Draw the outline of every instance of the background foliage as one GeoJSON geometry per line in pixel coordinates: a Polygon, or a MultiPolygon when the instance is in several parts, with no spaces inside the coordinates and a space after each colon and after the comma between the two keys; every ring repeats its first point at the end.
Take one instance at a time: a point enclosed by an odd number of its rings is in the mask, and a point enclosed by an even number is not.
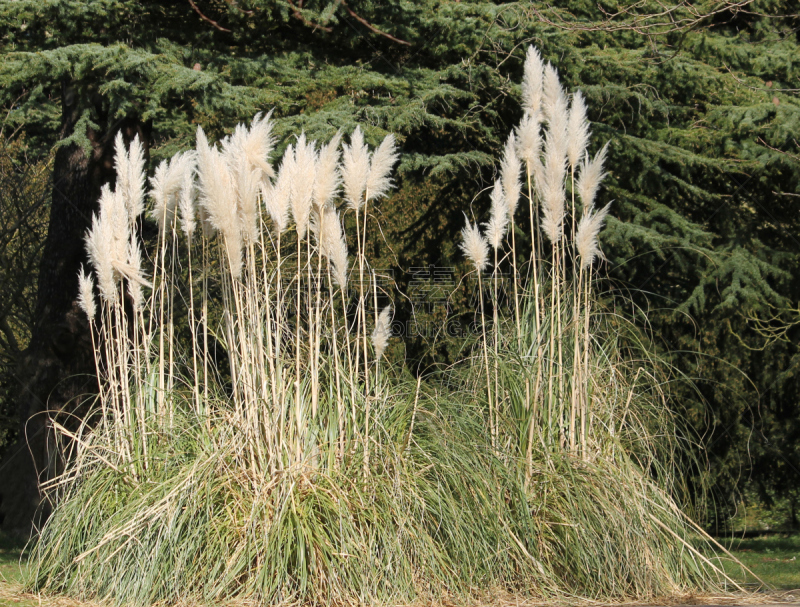
{"type": "MultiPolygon", "coordinates": [[[[675,367],[673,397],[705,444],[700,448],[725,521],[744,487],[755,500],[788,503],[793,524],[800,477],[797,328],[798,278],[800,179],[798,37],[800,1],[685,2],[664,9],[662,4],[570,0],[554,10],[545,3],[429,0],[415,2],[236,0],[145,2],[126,0],[20,0],[0,4],[0,100],[5,110],[3,175],[17,178],[17,189],[2,188],[2,210],[23,216],[31,208],[38,219],[53,147],[75,143],[91,151],[90,132],[111,132],[124,119],[134,118],[150,128],[150,164],[191,145],[198,123],[214,138],[261,110],[275,109],[279,135],[303,129],[316,139],[362,124],[372,146],[387,132],[395,132],[403,154],[396,193],[378,207],[384,232],[369,243],[378,266],[392,270],[402,293],[413,292],[414,267],[452,268],[457,287],[447,301],[416,308],[410,298],[398,308],[398,319],[441,327],[444,315],[470,321],[470,285],[457,283],[466,266],[454,244],[466,210],[482,216],[504,136],[519,119],[519,83],[525,47],[534,43],[558,68],[565,84],[586,94],[596,145],[611,140],[607,165],[612,170],[599,204],[614,200],[612,218],[603,234],[609,300],[645,320],[675,367]],[[81,116],[70,133],[61,133],[61,103],[77,98],[81,116]],[[11,191],[24,205],[7,205],[11,191]]],[[[13,323],[16,346],[0,340],[4,386],[10,385],[14,361],[36,319],[23,311],[32,296],[33,275],[15,261],[0,296],[0,322],[13,323]]],[[[461,340],[423,332],[395,350],[415,370],[458,357],[461,340]]],[[[13,253],[34,267],[43,224],[32,222],[3,238],[2,261],[13,253]]],[[[15,407],[5,391],[3,409],[15,407]]]]}

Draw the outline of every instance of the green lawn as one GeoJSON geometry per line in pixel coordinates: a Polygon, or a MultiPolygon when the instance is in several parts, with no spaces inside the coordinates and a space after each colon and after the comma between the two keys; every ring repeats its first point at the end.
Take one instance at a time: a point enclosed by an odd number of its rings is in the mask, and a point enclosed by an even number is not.
{"type": "MultiPolygon", "coordinates": [[[[800,589],[800,534],[791,537],[769,536],[745,539],[727,539],[721,543],[747,567],[768,584],[778,589],[800,589]]],[[[729,564],[726,568],[732,577],[741,578],[741,568],[729,564]]],[[[747,576],[747,582],[754,582],[752,576],[747,576]]]]}
{"type": "Polygon", "coordinates": [[[38,602],[25,598],[17,596],[17,589],[22,575],[21,564],[24,568],[24,563],[20,564],[20,557],[24,542],[12,539],[0,533],[0,607],[34,607],[38,602]]]}
{"type": "Polygon", "coordinates": [[[19,583],[21,578],[20,557],[24,542],[19,541],[0,534],[0,581],[8,583],[19,583]]]}

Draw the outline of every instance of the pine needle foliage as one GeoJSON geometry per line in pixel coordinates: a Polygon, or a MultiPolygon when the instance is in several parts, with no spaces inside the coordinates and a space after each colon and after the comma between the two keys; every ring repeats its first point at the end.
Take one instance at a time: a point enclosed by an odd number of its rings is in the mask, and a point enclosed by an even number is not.
{"type": "MultiPolygon", "coordinates": [[[[303,129],[309,138],[328,141],[340,127],[349,132],[360,122],[370,145],[375,146],[391,131],[405,151],[397,170],[398,191],[383,204],[386,244],[370,232],[368,247],[378,252],[374,267],[409,268],[434,263],[457,268],[461,260],[456,241],[441,243],[441,234],[457,234],[475,193],[495,181],[494,164],[512,127],[523,117],[525,48],[533,40],[547,61],[556,62],[567,93],[579,86],[585,97],[595,143],[610,140],[607,166],[614,167],[596,204],[601,208],[613,198],[616,207],[603,236],[614,290],[633,297],[662,341],[657,347],[687,376],[701,378],[698,389],[680,390],[673,398],[712,447],[709,471],[726,494],[734,493],[751,454],[769,482],[758,488],[765,497],[781,490],[787,452],[797,469],[796,339],[767,345],[746,317],[789,308],[800,296],[792,275],[797,259],[798,132],[797,1],[749,2],[745,11],[728,2],[669,5],[670,22],[658,18],[661,8],[645,4],[628,7],[612,19],[593,2],[578,0],[558,4],[431,1],[387,6],[356,0],[346,3],[372,30],[336,3],[309,1],[300,8],[275,0],[201,4],[202,18],[186,3],[149,3],[115,0],[72,2],[18,0],[0,5],[3,62],[0,71],[0,97],[12,124],[24,124],[41,159],[58,143],[87,145],[86,129],[111,128],[121,116],[138,117],[153,126],[152,158],[157,162],[191,146],[198,123],[215,140],[258,112],[275,107],[275,133],[285,147],[303,129]],[[60,98],[62,91],[80,98],[81,118],[72,132],[61,133],[60,98]],[[766,437],[755,445],[749,440],[754,426],[766,437]]],[[[406,345],[414,367],[458,357],[461,341],[418,337],[406,345]]],[[[425,313],[398,301],[397,319],[440,322],[445,312],[425,313]]],[[[456,317],[470,319],[469,296],[463,289],[448,301],[456,317]]],[[[529,247],[522,233],[518,248],[529,247]]]]}

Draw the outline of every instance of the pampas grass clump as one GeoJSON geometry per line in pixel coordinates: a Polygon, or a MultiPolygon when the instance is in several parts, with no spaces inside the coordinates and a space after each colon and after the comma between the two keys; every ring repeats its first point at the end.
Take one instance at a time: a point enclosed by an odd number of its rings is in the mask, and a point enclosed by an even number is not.
{"type": "Polygon", "coordinates": [[[117,139],[116,186],[106,186],[85,243],[93,272],[81,271],[79,302],[91,324],[100,388],[96,407],[76,431],[52,421],[68,441],[67,468],[45,486],[55,508],[34,546],[28,584],[31,589],[140,605],[195,600],[251,599],[269,604],[362,604],[484,599],[510,593],[533,597],[643,598],[735,584],[723,574],[698,529],[681,513],[676,496],[674,422],[665,406],[662,371],[637,332],[616,315],[597,308],[593,274],[600,252],[598,237],[610,207],[594,209],[607,149],[588,157],[589,129],[583,97],[564,93],[555,69],[530,48],[522,87],[526,116],[506,143],[485,229],[468,220],[461,247],[478,277],[481,324],[478,355],[442,375],[411,380],[387,360],[392,315],[364,250],[371,208],[390,191],[397,150],[392,134],[371,150],[360,128],[321,144],[300,133],[275,164],[271,117],[262,114],[215,145],[198,128],[195,147],[156,166],[146,193],[142,146],[117,139]],[[159,232],[151,260],[141,250],[138,233],[147,194],[159,232]],[[513,273],[513,312],[501,310],[499,272],[509,262],[513,273]],[[517,252],[516,231],[530,230],[528,260],[517,252]],[[349,250],[343,220],[353,215],[355,251],[349,250]],[[180,339],[181,325],[189,324],[189,339],[180,339]]]}

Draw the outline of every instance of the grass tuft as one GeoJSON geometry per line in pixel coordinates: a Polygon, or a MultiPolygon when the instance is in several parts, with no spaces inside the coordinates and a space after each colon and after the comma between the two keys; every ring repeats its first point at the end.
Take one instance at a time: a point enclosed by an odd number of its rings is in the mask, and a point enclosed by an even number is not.
{"type": "Polygon", "coordinates": [[[91,320],[99,382],[97,405],[80,425],[53,418],[65,446],[65,472],[44,484],[55,509],[30,550],[27,589],[130,605],[250,599],[271,604],[470,602],[511,594],[540,599],[645,600],[658,596],[739,588],[721,566],[712,542],[682,512],[680,431],[669,409],[669,369],[651,355],[647,336],[598,299],[592,266],[601,253],[597,239],[607,210],[593,211],[593,198],[602,178],[603,152],[587,161],[588,124],[580,97],[569,103],[553,67],[541,65],[531,51],[526,96],[538,106],[520,130],[520,154],[513,136],[506,147],[502,178],[493,190],[489,241],[469,219],[463,248],[478,276],[481,330],[471,356],[448,371],[414,380],[385,358],[391,312],[365,252],[370,208],[391,187],[390,171],[397,158],[392,134],[372,152],[356,128],[338,166],[339,135],[322,147],[301,134],[276,171],[270,166],[270,116],[258,117],[216,146],[199,129],[196,149],[164,162],[149,182],[160,236],[147,272],[137,240],[141,187],[145,181],[136,140],[127,151],[119,139],[117,166],[126,170],[117,192],[106,186],[87,241],[95,273],[81,276],[81,305],[91,320]],[[514,313],[502,309],[500,275],[510,265],[514,313]],[[518,253],[514,227],[530,224],[528,260],[518,253]],[[349,262],[342,215],[355,225],[356,260],[349,262]],[[517,224],[512,214],[527,207],[530,217],[517,224]],[[519,205],[525,171],[528,205],[519,205]],[[540,205],[548,243],[538,229],[540,205]]]}

